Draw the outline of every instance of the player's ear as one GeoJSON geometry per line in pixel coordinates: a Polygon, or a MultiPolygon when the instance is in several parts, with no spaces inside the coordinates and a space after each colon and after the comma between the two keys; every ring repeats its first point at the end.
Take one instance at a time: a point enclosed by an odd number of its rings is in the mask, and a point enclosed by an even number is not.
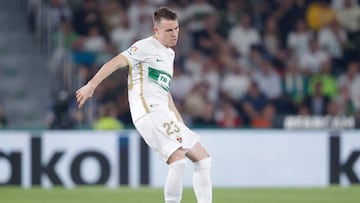
{"type": "Polygon", "coordinates": [[[155,25],[154,24],[153,29],[153,30],[155,34],[158,30],[157,26],[155,25]]]}

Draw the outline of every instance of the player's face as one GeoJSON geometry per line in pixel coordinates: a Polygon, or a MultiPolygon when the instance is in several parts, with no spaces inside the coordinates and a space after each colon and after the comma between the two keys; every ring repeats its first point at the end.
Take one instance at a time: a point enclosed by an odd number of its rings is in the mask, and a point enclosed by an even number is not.
{"type": "Polygon", "coordinates": [[[179,25],[177,20],[171,20],[161,19],[161,21],[160,22],[155,24],[154,29],[155,35],[157,38],[164,46],[169,47],[176,45],[178,37],[179,29],[179,25]]]}

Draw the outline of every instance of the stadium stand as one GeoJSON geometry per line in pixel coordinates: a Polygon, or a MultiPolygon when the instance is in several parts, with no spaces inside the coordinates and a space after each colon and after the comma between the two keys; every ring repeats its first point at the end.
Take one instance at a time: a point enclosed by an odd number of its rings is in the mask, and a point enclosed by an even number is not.
{"type": "MultiPolygon", "coordinates": [[[[75,1],[61,0],[33,1],[28,4],[29,27],[45,52],[50,64],[42,66],[45,70],[40,70],[38,63],[31,72],[40,71],[39,78],[48,73],[51,77],[49,98],[44,101],[52,101],[48,108],[47,127],[52,128],[92,128],[95,121],[99,119],[99,110],[110,103],[117,107],[117,119],[127,127],[132,127],[126,96],[126,70],[120,70],[102,84],[89,104],[82,110],[78,110],[73,96],[74,91],[88,80],[103,63],[131,45],[135,40],[151,34],[151,17],[153,9],[163,4],[178,11],[181,25],[179,43],[175,48],[177,55],[172,90],[176,104],[181,111],[187,124],[194,127],[209,127],[249,128],[282,128],[284,119],[288,116],[306,115],[311,116],[339,116],[359,118],[360,112],[360,75],[359,71],[360,39],[360,10],[359,1],[353,0],[336,1],[326,0],[253,1],[183,0],[141,0],[137,1],[121,0],[81,0],[75,1]],[[326,19],[317,15],[319,10],[326,14],[326,19]],[[224,120],[224,115],[232,115],[233,120],[224,120]],[[210,108],[212,113],[205,115],[210,108]],[[57,124],[64,120],[65,124],[57,124]]],[[[23,71],[10,71],[10,74],[19,75],[23,71]]],[[[9,86],[16,80],[20,76],[13,76],[9,86]]],[[[40,86],[40,90],[45,92],[44,85],[40,86]]],[[[24,111],[29,111],[29,107],[24,107],[24,111]]],[[[13,20],[21,20],[21,16],[13,20]]],[[[23,34],[25,39],[30,36],[23,34]]],[[[4,33],[10,35],[16,33],[4,33]]]]}

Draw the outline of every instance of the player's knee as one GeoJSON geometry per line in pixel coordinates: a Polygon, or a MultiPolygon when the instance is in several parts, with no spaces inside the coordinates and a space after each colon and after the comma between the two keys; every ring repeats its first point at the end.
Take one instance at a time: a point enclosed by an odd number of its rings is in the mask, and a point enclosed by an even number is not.
{"type": "Polygon", "coordinates": [[[187,161],[186,159],[182,159],[178,160],[170,164],[169,165],[170,170],[172,168],[179,168],[184,169],[186,167],[187,161]]]}
{"type": "Polygon", "coordinates": [[[180,148],[177,150],[172,154],[171,155],[168,159],[167,162],[169,164],[171,164],[180,160],[185,159],[185,151],[181,148],[180,148]]]}
{"type": "Polygon", "coordinates": [[[210,156],[208,157],[207,157],[199,161],[194,163],[194,168],[197,169],[207,169],[211,168],[212,162],[212,160],[210,156]]]}

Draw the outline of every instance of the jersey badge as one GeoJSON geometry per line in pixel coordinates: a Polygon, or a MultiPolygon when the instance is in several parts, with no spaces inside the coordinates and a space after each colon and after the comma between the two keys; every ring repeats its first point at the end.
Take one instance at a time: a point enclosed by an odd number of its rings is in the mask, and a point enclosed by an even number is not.
{"type": "Polygon", "coordinates": [[[181,142],[182,144],[183,140],[181,136],[177,136],[176,139],[180,144],[181,142]]]}
{"type": "Polygon", "coordinates": [[[129,48],[128,51],[129,54],[132,55],[136,53],[138,49],[136,46],[133,46],[129,48]]]}

